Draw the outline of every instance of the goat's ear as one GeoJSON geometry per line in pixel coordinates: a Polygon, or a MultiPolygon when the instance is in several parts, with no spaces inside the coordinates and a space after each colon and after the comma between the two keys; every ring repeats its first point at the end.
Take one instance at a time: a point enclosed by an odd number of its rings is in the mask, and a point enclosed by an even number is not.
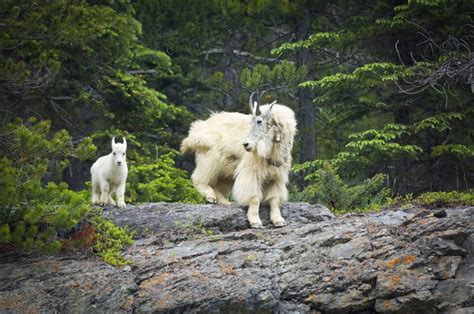
{"type": "Polygon", "coordinates": [[[112,140],[111,145],[112,149],[114,149],[115,143],[115,137],[113,137],[112,140]]]}
{"type": "Polygon", "coordinates": [[[123,136],[123,144],[125,148],[126,151],[127,148],[127,143],[125,138],[123,136]]]}

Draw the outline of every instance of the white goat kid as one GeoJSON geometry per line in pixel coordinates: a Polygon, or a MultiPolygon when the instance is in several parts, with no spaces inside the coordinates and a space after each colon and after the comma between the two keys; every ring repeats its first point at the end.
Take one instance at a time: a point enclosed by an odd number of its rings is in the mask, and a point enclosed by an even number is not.
{"type": "Polygon", "coordinates": [[[123,143],[115,143],[115,136],[112,140],[112,152],[108,155],[100,157],[91,167],[92,195],[92,204],[109,205],[116,205],[120,208],[122,208],[126,206],[124,199],[126,181],[128,173],[128,169],[126,161],[126,154],[127,144],[125,138],[123,138],[123,143]],[[117,204],[116,204],[111,195],[115,192],[117,199],[117,204]]]}
{"type": "Polygon", "coordinates": [[[280,205],[287,200],[287,191],[288,175],[291,165],[291,153],[296,127],[296,122],[293,111],[288,107],[274,103],[260,107],[257,103],[250,103],[251,115],[225,112],[215,113],[208,119],[195,121],[191,126],[188,137],[183,140],[180,148],[183,153],[194,152],[196,156],[196,167],[192,175],[193,184],[208,202],[227,205],[231,204],[226,198],[232,192],[234,199],[241,205],[250,207],[247,214],[251,227],[261,228],[262,224],[259,215],[259,207],[261,203],[269,205],[271,220],[275,226],[284,226],[286,223],[280,212],[280,205]]]}

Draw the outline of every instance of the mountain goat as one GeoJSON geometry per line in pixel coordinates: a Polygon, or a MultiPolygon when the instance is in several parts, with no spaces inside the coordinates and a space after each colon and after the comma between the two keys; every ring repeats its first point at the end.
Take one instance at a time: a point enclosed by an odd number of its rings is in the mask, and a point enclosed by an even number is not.
{"type": "Polygon", "coordinates": [[[281,215],[280,206],[286,201],[288,192],[286,186],[292,159],[291,154],[294,136],[296,132],[296,122],[293,111],[289,108],[275,103],[261,106],[255,102],[250,104],[251,115],[227,112],[215,113],[205,121],[201,120],[195,121],[191,126],[188,137],[183,140],[180,148],[183,153],[194,152],[196,156],[196,167],[192,175],[193,184],[208,202],[227,205],[231,204],[226,198],[232,190],[233,198],[241,205],[248,206],[247,217],[252,228],[262,228],[262,223],[259,216],[259,207],[262,203],[270,206],[270,217],[273,225],[279,227],[287,224],[281,215]]]}
{"type": "Polygon", "coordinates": [[[115,143],[115,136],[112,140],[112,152],[105,156],[100,157],[91,167],[92,195],[92,204],[111,205],[116,205],[120,208],[126,207],[124,200],[125,186],[128,173],[128,169],[126,161],[126,155],[127,143],[124,137],[123,139],[123,143],[115,143]],[[116,192],[117,204],[112,198],[112,193],[116,192]]]}

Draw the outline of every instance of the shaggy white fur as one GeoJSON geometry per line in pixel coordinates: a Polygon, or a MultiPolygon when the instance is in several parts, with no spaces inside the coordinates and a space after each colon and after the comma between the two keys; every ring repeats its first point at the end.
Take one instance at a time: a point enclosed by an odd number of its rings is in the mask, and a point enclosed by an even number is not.
{"type": "Polygon", "coordinates": [[[286,186],[292,159],[291,154],[296,127],[294,112],[286,106],[275,104],[260,106],[256,104],[252,108],[252,115],[226,112],[215,113],[208,119],[195,121],[191,126],[188,137],[183,140],[180,148],[183,153],[194,152],[196,156],[196,168],[192,175],[193,184],[196,188],[209,202],[229,205],[230,203],[226,198],[231,192],[235,200],[241,205],[249,207],[247,216],[252,227],[257,228],[263,227],[259,215],[259,207],[261,203],[269,205],[272,223],[276,226],[282,226],[286,224],[280,213],[280,206],[286,201],[288,192],[286,186]]]}
{"type": "Polygon", "coordinates": [[[128,171],[126,160],[126,154],[127,144],[125,138],[123,138],[123,143],[115,143],[115,137],[112,140],[112,152],[108,155],[100,157],[91,167],[92,195],[92,203],[104,205],[108,204],[112,205],[116,205],[120,208],[122,208],[126,206],[124,199],[125,187],[128,171]],[[117,204],[113,199],[111,194],[116,192],[117,204]]]}

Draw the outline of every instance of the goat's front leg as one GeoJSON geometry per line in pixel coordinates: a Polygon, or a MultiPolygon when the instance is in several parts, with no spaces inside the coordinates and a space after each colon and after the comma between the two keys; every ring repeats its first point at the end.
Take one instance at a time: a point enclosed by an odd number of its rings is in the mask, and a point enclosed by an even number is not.
{"type": "Polygon", "coordinates": [[[110,205],[115,206],[116,204],[115,200],[112,197],[112,195],[115,191],[116,193],[117,186],[113,184],[110,184],[109,187],[109,191],[108,200],[107,204],[110,205]]]}
{"type": "Polygon", "coordinates": [[[117,200],[117,206],[120,208],[124,208],[126,205],[124,200],[125,186],[125,182],[117,186],[116,192],[117,200]]]}
{"type": "Polygon", "coordinates": [[[106,180],[102,180],[100,183],[101,196],[100,197],[100,204],[103,205],[107,205],[109,197],[110,186],[108,181],[106,180]]]}
{"type": "Polygon", "coordinates": [[[286,225],[287,224],[285,220],[281,215],[281,212],[279,207],[280,205],[280,201],[279,197],[274,197],[269,200],[270,208],[270,218],[272,222],[275,227],[282,227],[286,225]]]}
{"type": "Polygon", "coordinates": [[[249,206],[247,216],[251,227],[254,228],[263,228],[263,226],[259,216],[259,210],[260,202],[257,197],[253,197],[249,203],[249,206]]]}

